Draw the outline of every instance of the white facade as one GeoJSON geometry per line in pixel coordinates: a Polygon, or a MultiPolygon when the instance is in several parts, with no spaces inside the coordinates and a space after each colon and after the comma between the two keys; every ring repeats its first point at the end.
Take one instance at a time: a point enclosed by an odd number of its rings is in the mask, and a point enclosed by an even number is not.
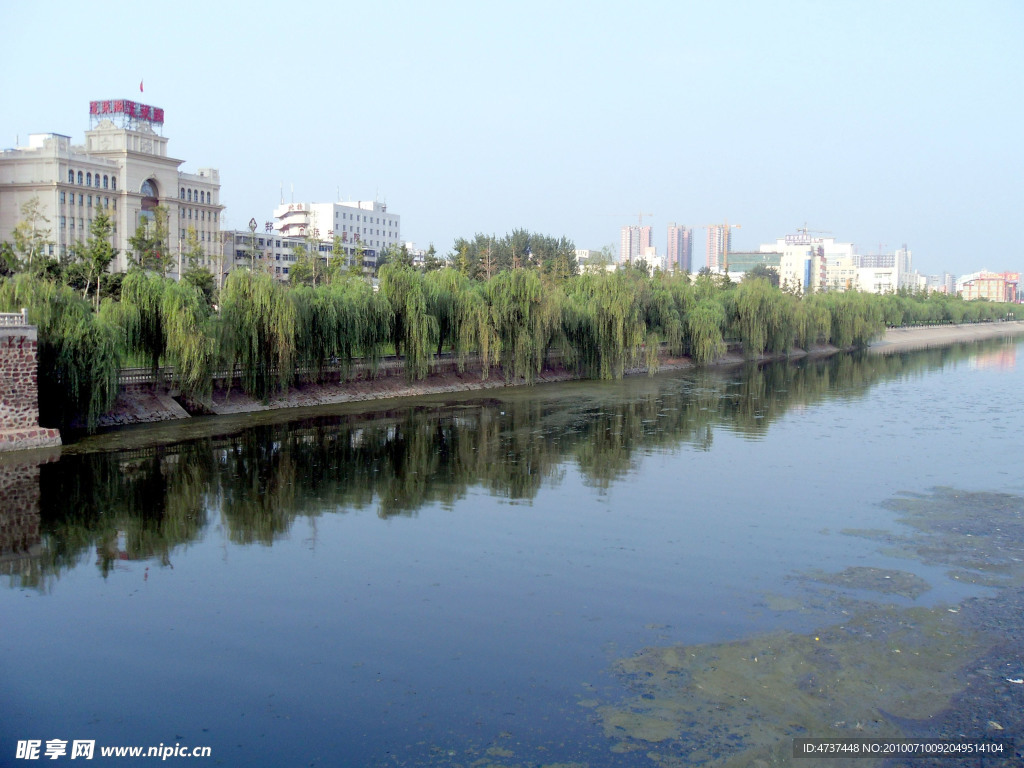
{"type": "Polygon", "coordinates": [[[66,255],[73,244],[87,240],[90,226],[98,211],[105,210],[112,220],[114,231],[113,244],[119,253],[110,269],[124,272],[131,260],[130,241],[141,219],[160,205],[168,212],[168,248],[173,254],[184,245],[188,229],[194,228],[208,263],[213,263],[219,254],[221,211],[219,173],[213,169],[201,169],[194,174],[180,172],[183,161],[167,155],[168,139],[158,134],[146,120],[119,126],[106,117],[85,134],[85,145],[72,145],[70,137],[55,133],[30,135],[28,145],[0,152],[0,240],[9,241],[21,217],[21,206],[37,197],[42,214],[47,218],[52,257],[66,255]]]}
{"type": "Polygon", "coordinates": [[[895,266],[887,267],[862,267],[858,269],[858,278],[857,289],[863,292],[879,294],[890,293],[895,293],[899,286],[899,269],[895,266]]]}
{"type": "Polygon", "coordinates": [[[282,204],[274,210],[275,228],[282,236],[310,238],[331,245],[335,236],[339,237],[346,252],[353,252],[360,243],[364,252],[364,263],[369,267],[375,266],[377,254],[388,247],[401,247],[400,215],[388,212],[386,204],[375,201],[351,201],[331,203],[300,203],[282,204]]]}
{"type": "Polygon", "coordinates": [[[855,259],[853,243],[836,242],[834,237],[815,237],[805,233],[783,237],[772,244],[761,244],[759,250],[763,253],[780,253],[780,285],[804,292],[825,290],[830,287],[828,266],[831,262],[837,272],[837,279],[844,280],[839,274],[849,268],[850,260],[855,259]]]}

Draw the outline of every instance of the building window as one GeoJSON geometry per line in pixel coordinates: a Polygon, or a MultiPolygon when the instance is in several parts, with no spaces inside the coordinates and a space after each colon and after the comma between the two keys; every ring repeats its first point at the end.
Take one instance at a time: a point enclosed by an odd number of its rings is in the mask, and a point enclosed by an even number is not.
{"type": "Polygon", "coordinates": [[[84,205],[84,195],[79,193],[78,198],[78,204],[80,207],[84,205]]]}
{"type": "Polygon", "coordinates": [[[65,205],[66,201],[66,195],[65,191],[61,191],[60,196],[60,203],[65,205]]]}
{"type": "Polygon", "coordinates": [[[191,190],[188,190],[187,193],[187,201],[191,202],[192,198],[192,194],[191,190]]]}
{"type": "Polygon", "coordinates": [[[83,183],[83,172],[79,171],[78,170],[77,177],[77,183],[80,185],[84,184],[83,183]]]}
{"type": "Polygon", "coordinates": [[[60,218],[60,225],[62,229],[66,228],[66,217],[62,215],[60,218]]]}
{"type": "Polygon", "coordinates": [[[74,171],[70,169],[68,171],[68,181],[69,185],[74,183],[74,171]]]}
{"type": "Polygon", "coordinates": [[[91,194],[87,196],[87,207],[92,207],[92,196],[91,194]]]}
{"type": "Polygon", "coordinates": [[[100,174],[97,173],[94,177],[94,187],[99,189],[100,185],[100,174]]]}
{"type": "Polygon", "coordinates": [[[106,189],[108,188],[108,181],[109,179],[107,175],[103,175],[103,188],[106,189]]]}
{"type": "Polygon", "coordinates": [[[182,200],[186,200],[186,195],[185,190],[184,188],[180,188],[179,194],[179,198],[182,200]]]}
{"type": "MultiPolygon", "coordinates": [[[[110,182],[111,180],[111,188],[112,190],[116,190],[116,177],[111,177],[110,182]]],[[[116,203],[115,206],[116,208],[116,203]]]]}
{"type": "Polygon", "coordinates": [[[105,197],[104,200],[104,206],[105,208],[109,208],[110,202],[109,197],[105,197]]]}
{"type": "Polygon", "coordinates": [[[91,173],[87,173],[86,176],[86,186],[91,186],[92,184],[92,177],[91,173]]]}

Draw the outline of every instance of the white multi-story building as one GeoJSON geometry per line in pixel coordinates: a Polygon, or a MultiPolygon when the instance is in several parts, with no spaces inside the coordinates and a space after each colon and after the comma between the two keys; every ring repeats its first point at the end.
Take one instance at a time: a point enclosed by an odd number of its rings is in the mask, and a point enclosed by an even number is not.
{"type": "Polygon", "coordinates": [[[168,213],[168,247],[172,254],[183,248],[190,228],[194,229],[208,265],[219,256],[221,214],[219,172],[207,167],[190,174],[178,170],[184,161],[168,156],[168,139],[156,131],[164,122],[163,110],[128,100],[91,101],[90,108],[91,129],[85,133],[84,145],[72,144],[70,137],[55,133],[30,135],[27,146],[0,151],[0,240],[9,241],[22,215],[22,206],[38,198],[40,213],[47,219],[49,254],[55,257],[66,255],[74,244],[87,240],[91,223],[100,209],[108,213],[114,227],[113,245],[119,253],[110,269],[123,272],[131,261],[130,241],[141,221],[149,220],[159,205],[168,213]]]}
{"type": "Polygon", "coordinates": [[[351,201],[331,203],[293,203],[280,205],[274,211],[274,227],[282,236],[306,238],[331,245],[335,236],[339,237],[346,253],[354,253],[358,245],[362,246],[365,267],[372,268],[376,263],[377,255],[384,249],[401,246],[400,216],[387,210],[386,204],[375,201],[351,201]]]}
{"type": "Polygon", "coordinates": [[[837,287],[842,289],[848,276],[844,274],[855,262],[854,245],[850,243],[836,242],[834,237],[816,237],[805,233],[788,235],[772,244],[761,244],[759,250],[763,253],[781,253],[779,270],[780,276],[780,285],[804,292],[827,290],[830,286],[828,268],[831,262],[836,273],[837,287]]]}

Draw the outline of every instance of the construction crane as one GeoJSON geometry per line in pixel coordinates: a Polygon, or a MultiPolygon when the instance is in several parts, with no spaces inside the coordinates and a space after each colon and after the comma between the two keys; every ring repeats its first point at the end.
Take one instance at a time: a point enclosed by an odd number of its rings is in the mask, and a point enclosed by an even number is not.
{"type": "Polygon", "coordinates": [[[723,272],[728,274],[728,242],[729,238],[728,234],[731,228],[741,228],[741,224],[730,224],[727,219],[722,223],[704,225],[704,228],[710,230],[714,228],[719,228],[723,231],[722,244],[723,266],[723,272]]]}

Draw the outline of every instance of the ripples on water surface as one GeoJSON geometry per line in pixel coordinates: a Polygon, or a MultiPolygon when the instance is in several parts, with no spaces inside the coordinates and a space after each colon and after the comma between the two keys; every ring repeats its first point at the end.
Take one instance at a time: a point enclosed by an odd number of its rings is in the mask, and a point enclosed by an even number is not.
{"type": "Polygon", "coordinates": [[[850,358],[723,372],[687,372],[608,383],[585,382],[396,403],[374,413],[361,406],[155,426],[91,438],[52,458],[4,458],[0,470],[10,504],[1,561],[7,587],[0,594],[0,765],[12,761],[17,739],[95,739],[98,745],[209,744],[215,765],[669,766],[786,763],[793,736],[921,735],[926,725],[1023,738],[1012,680],[1024,664],[998,642],[1021,628],[994,606],[1019,600],[1022,408],[1016,343],[998,342],[901,356],[850,358]],[[973,521],[972,540],[988,544],[967,560],[950,518],[973,521]],[[970,685],[986,668],[992,689],[970,685]]]}

